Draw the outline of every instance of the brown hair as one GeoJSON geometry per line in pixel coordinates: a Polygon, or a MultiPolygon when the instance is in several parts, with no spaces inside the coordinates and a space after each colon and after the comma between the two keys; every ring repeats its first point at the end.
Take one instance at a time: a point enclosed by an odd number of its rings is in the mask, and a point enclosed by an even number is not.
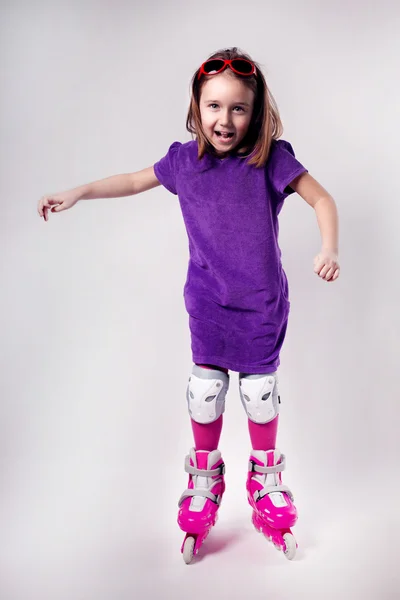
{"type": "MultiPolygon", "coordinates": [[[[267,161],[271,145],[273,139],[278,139],[284,132],[277,105],[267,85],[258,63],[252,60],[250,56],[234,47],[213,53],[207,60],[215,58],[229,59],[242,58],[249,60],[255,65],[257,73],[252,76],[240,76],[228,68],[229,74],[238,78],[253,91],[255,96],[252,116],[248,130],[242,142],[246,155],[251,154],[247,164],[253,164],[257,167],[263,167],[267,161]]],[[[206,80],[205,75],[198,79],[198,68],[191,79],[191,98],[186,121],[186,129],[196,136],[198,144],[198,159],[202,158],[206,151],[215,155],[215,149],[208,141],[202,128],[199,102],[203,85],[206,80]]]]}

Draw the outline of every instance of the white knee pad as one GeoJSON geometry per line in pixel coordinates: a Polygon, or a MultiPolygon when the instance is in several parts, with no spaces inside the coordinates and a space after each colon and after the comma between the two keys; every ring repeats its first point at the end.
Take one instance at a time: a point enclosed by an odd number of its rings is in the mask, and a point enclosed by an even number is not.
{"type": "Polygon", "coordinates": [[[239,388],[242,404],[250,420],[257,423],[264,424],[274,419],[279,413],[280,398],[278,394],[278,380],[276,372],[271,374],[239,374],[239,388]]]}
{"type": "Polygon", "coordinates": [[[212,369],[206,369],[194,364],[186,392],[189,412],[193,420],[203,424],[210,423],[218,419],[225,409],[225,398],[229,385],[229,375],[222,371],[212,369]]]}

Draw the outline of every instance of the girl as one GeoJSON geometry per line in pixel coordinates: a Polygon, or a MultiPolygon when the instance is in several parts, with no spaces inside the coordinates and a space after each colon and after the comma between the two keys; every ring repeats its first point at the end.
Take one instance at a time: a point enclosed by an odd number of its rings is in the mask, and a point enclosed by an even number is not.
{"type": "Polygon", "coordinates": [[[314,260],[314,272],[325,281],[332,282],[339,276],[337,211],[334,200],[296,158],[291,144],[279,138],[283,129],[278,110],[258,64],[235,47],[212,54],[194,73],[191,84],[191,99],[186,124],[195,139],[186,143],[174,142],[164,157],[149,168],[130,174],[117,175],[59,194],[42,197],[37,212],[48,221],[48,211],[57,212],[70,208],[79,200],[133,195],[161,185],[178,196],[188,236],[190,257],[184,295],[189,321],[193,366],[186,393],[195,444],[184,461],[190,484],[179,500],[178,524],[186,534],[181,550],[186,563],[190,562],[214,524],[224,491],[224,464],[218,448],[229,381],[229,370],[238,372],[240,397],[247,416],[252,449],[250,456],[246,487],[254,525],[290,559],[294,557],[297,545],[290,530],[298,518],[290,489],[282,483],[281,474],[285,467],[285,457],[276,447],[276,441],[280,400],[277,373],[280,352],[286,333],[290,305],[287,279],[281,263],[281,253],[278,243],[278,216],[286,197],[296,191],[315,210],[322,239],[322,248],[314,260]]]}

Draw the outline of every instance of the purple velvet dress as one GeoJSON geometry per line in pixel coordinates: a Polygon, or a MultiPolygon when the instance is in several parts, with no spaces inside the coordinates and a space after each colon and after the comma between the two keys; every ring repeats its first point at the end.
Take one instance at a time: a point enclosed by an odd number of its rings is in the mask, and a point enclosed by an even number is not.
{"type": "Polygon", "coordinates": [[[246,158],[233,154],[221,159],[208,153],[199,161],[197,141],[184,143],[174,142],[164,157],[154,165],[155,176],[169,191],[178,196],[189,242],[189,260],[187,278],[184,288],[184,301],[189,317],[193,363],[216,365],[234,371],[253,374],[271,373],[277,369],[280,363],[279,355],[286,333],[290,305],[287,279],[281,263],[281,253],[278,243],[278,215],[287,196],[293,192],[289,185],[296,177],[307,170],[295,157],[292,146],[285,140],[273,140],[267,165],[263,169],[247,164],[246,158]]]}

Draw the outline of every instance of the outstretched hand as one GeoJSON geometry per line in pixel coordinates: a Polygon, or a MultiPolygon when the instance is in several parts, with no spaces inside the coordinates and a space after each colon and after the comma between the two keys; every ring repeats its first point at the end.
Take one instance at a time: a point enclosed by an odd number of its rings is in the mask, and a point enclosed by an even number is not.
{"type": "Polygon", "coordinates": [[[332,282],[338,278],[340,273],[340,267],[337,253],[329,250],[322,249],[319,253],[314,259],[314,272],[321,278],[328,282],[332,282]]]}
{"type": "Polygon", "coordinates": [[[82,197],[81,190],[77,188],[65,192],[44,196],[39,200],[37,209],[39,216],[44,218],[45,221],[49,221],[48,212],[50,210],[52,213],[64,211],[74,206],[82,197]]]}

